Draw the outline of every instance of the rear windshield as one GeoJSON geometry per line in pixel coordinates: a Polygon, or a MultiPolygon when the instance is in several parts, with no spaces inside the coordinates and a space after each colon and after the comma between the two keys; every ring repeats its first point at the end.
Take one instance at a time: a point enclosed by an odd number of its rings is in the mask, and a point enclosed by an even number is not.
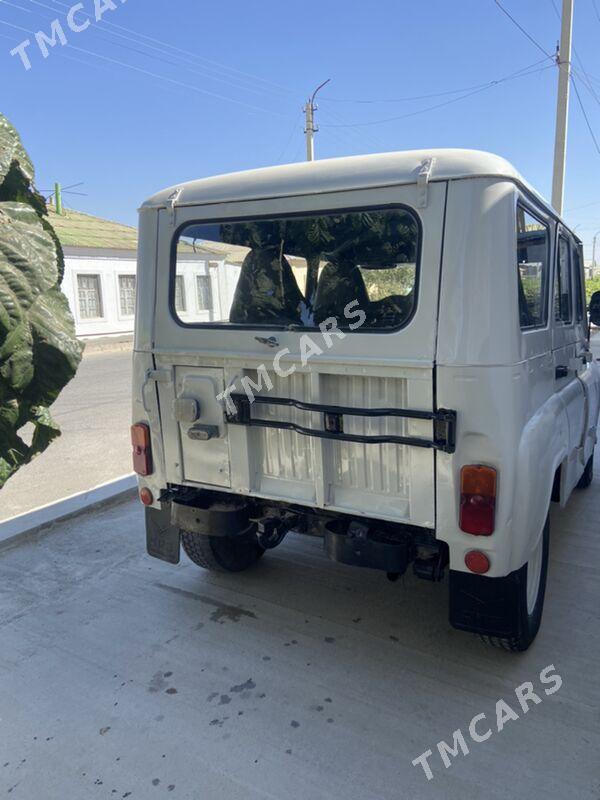
{"type": "Polygon", "coordinates": [[[415,309],[420,227],[415,215],[407,209],[392,208],[229,222],[188,224],[180,230],[174,246],[174,263],[171,272],[170,303],[173,312],[181,324],[289,328],[312,328],[334,316],[340,328],[356,328],[349,320],[356,319],[359,309],[364,312],[361,330],[397,330],[409,321],[415,309]]]}

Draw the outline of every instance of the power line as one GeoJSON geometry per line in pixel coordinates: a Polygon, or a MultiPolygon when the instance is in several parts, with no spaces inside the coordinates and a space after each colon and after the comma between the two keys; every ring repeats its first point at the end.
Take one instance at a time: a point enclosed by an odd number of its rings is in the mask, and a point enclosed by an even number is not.
{"type": "Polygon", "coordinates": [[[600,146],[592,128],[588,115],[586,111],[578,88],[577,83],[574,76],[572,74],[571,80],[579,105],[583,115],[590,134],[595,146],[597,152],[600,156],[600,146]]]}
{"type": "MultiPolygon", "coordinates": [[[[279,94],[279,91],[275,91],[266,87],[257,87],[255,79],[252,85],[246,85],[250,80],[246,78],[241,78],[221,73],[221,77],[210,73],[216,71],[214,67],[203,67],[199,69],[189,64],[189,57],[184,58],[168,51],[163,47],[159,47],[139,41],[133,37],[106,28],[108,21],[104,20],[102,30],[96,24],[95,31],[102,37],[117,37],[149,49],[166,56],[170,59],[176,59],[175,62],[122,43],[108,39],[113,46],[120,47],[130,52],[134,52],[147,58],[152,58],[175,67],[182,67],[187,71],[242,91],[248,91],[255,94],[261,95],[267,92],[279,94]]],[[[66,12],[55,8],[37,0],[28,0],[28,2],[40,7],[66,16],[66,12]]]]}
{"type": "Polygon", "coordinates": [[[550,53],[518,22],[504,7],[499,0],[493,0],[498,7],[513,23],[538,49],[548,57],[552,57],[550,53]]]}
{"type": "Polygon", "coordinates": [[[594,206],[599,205],[600,205],[600,201],[596,201],[589,203],[567,209],[566,209],[565,213],[570,213],[574,211],[580,210],[594,206]]]}
{"type": "MultiPolygon", "coordinates": [[[[74,50],[99,59],[106,62],[135,71],[153,78],[165,81],[171,84],[175,85],[228,102],[231,102],[254,111],[273,114],[277,116],[286,116],[282,113],[271,109],[267,109],[247,103],[241,100],[217,93],[167,76],[152,72],[143,68],[105,56],[83,48],[77,47],[71,44],[65,45],[74,50]]],[[[0,23],[35,36],[35,32],[20,26],[16,25],[1,19],[0,23]]],[[[59,55],[65,55],[60,50],[59,55]]]]}
{"type": "Polygon", "coordinates": [[[294,119],[292,128],[289,137],[288,137],[279,157],[275,163],[279,164],[283,162],[284,156],[293,140],[294,136],[298,129],[299,116],[298,113],[294,119]]]}
{"type": "Polygon", "coordinates": [[[373,147],[381,151],[388,149],[386,143],[372,130],[364,130],[359,131],[355,127],[347,125],[344,118],[329,108],[321,111],[324,122],[323,127],[328,127],[329,132],[337,139],[342,148],[342,152],[347,152],[348,148],[354,151],[359,145],[363,150],[365,141],[368,143],[369,147],[373,147]],[[327,123],[328,118],[332,120],[332,123],[327,123]],[[340,126],[336,128],[334,123],[340,126]]]}
{"type": "Polygon", "coordinates": [[[362,127],[402,120],[444,107],[463,100],[487,90],[505,82],[519,78],[543,72],[553,67],[553,64],[548,66],[535,69],[525,68],[502,78],[492,81],[462,95],[447,101],[430,106],[426,108],[398,116],[367,122],[352,123],[341,125],[325,125],[322,127],[362,127]]]}
{"type": "MultiPolygon", "coordinates": [[[[581,82],[592,96],[597,103],[600,104],[600,98],[594,88],[577,49],[573,44],[573,51],[582,73],[581,82]]],[[[561,15],[557,6],[555,0],[551,0],[552,7],[559,22],[562,21],[561,15]]],[[[571,72],[575,71],[571,64],[571,72]]]]}
{"type": "Polygon", "coordinates": [[[585,77],[587,77],[586,81],[579,71],[579,70],[572,67],[571,73],[581,81],[581,83],[591,96],[598,105],[600,105],[600,97],[592,84],[592,80],[588,73],[584,73],[585,77]]]}
{"type": "MultiPolygon", "coordinates": [[[[103,25],[130,33],[139,39],[144,39],[155,43],[176,51],[186,56],[211,65],[216,68],[238,74],[255,81],[259,81],[269,85],[289,94],[292,94],[291,90],[262,77],[253,74],[205,57],[155,38],[138,32],[108,20],[103,20],[103,25]]],[[[52,0],[55,4],[70,10],[70,5],[58,0],[52,0]]]]}
{"type": "MultiPolygon", "coordinates": [[[[369,104],[374,104],[401,103],[419,100],[430,99],[469,92],[488,87],[491,82],[483,83],[446,91],[419,95],[408,96],[400,98],[386,99],[346,99],[330,97],[325,94],[321,99],[327,102],[344,103],[369,104]]],[[[550,59],[554,62],[555,56],[546,56],[546,57],[525,68],[521,71],[543,64],[550,59]]]]}
{"type": "Polygon", "coordinates": [[[12,7],[21,11],[28,13],[32,13],[30,9],[24,8],[13,3],[8,0],[0,0],[0,2],[4,4],[12,7]]]}

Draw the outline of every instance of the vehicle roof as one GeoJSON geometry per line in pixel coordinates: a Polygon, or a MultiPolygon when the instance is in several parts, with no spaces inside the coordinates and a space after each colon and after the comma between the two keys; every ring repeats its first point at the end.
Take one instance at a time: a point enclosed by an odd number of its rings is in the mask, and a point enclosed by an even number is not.
{"type": "Polygon", "coordinates": [[[416,182],[424,160],[435,159],[430,174],[430,181],[439,181],[491,176],[515,181],[534,194],[547,209],[552,210],[547,201],[532,188],[506,159],[488,152],[464,149],[428,149],[326,159],[250,170],[214,176],[175,185],[155,194],[144,203],[142,208],[166,207],[177,191],[176,206],[197,205],[323,193],[412,183],[416,182]]]}

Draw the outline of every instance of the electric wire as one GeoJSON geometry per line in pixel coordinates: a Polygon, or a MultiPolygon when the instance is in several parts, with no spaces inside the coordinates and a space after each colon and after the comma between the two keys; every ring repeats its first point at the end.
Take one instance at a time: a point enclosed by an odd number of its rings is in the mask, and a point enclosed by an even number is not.
{"type": "MultiPolygon", "coordinates": [[[[175,67],[179,67],[198,75],[227,85],[236,89],[260,95],[267,93],[273,93],[279,96],[279,92],[264,87],[258,88],[254,81],[254,85],[247,85],[241,81],[249,81],[245,78],[239,78],[222,73],[221,77],[211,74],[209,70],[215,70],[211,67],[197,68],[189,64],[189,58],[185,58],[169,52],[163,48],[141,42],[129,36],[107,28],[108,21],[103,19],[101,29],[98,24],[94,26],[95,32],[103,38],[110,37],[117,37],[157,52],[168,57],[166,58],[146,52],[135,47],[108,39],[113,46],[121,47],[127,51],[134,52],[147,58],[152,58],[175,67]],[[167,59],[177,59],[175,61],[167,59]]],[[[67,12],[55,8],[37,0],[25,0],[39,7],[66,16],[67,12]]],[[[89,17],[82,9],[82,13],[89,17]]]]}
{"type": "Polygon", "coordinates": [[[577,99],[587,127],[594,144],[595,148],[600,156],[600,146],[592,127],[580,94],[575,77],[572,74],[571,79],[571,83],[574,89],[575,93],[577,99]]]}
{"type": "MultiPolygon", "coordinates": [[[[145,75],[184,88],[209,96],[244,107],[253,111],[272,114],[278,116],[287,116],[281,112],[253,105],[244,101],[205,89],[198,86],[147,70],[141,67],[124,62],[68,43],[66,46],[75,51],[100,59],[104,61],[145,75]]],[[[0,23],[35,36],[35,32],[18,25],[0,19],[0,23]]],[[[57,51],[62,55],[62,51],[57,51]]]]}
{"type": "MultiPolygon", "coordinates": [[[[410,102],[420,100],[430,99],[459,94],[487,87],[491,82],[485,82],[456,89],[419,95],[406,96],[401,98],[381,99],[347,99],[331,97],[325,94],[320,98],[324,101],[339,103],[374,104],[388,104],[410,102]]],[[[554,62],[554,56],[546,56],[546,57],[523,69],[522,71],[545,63],[549,59],[554,62]]]]}
{"type": "MultiPolygon", "coordinates": [[[[580,77],[582,85],[584,86],[593,97],[596,102],[600,105],[600,98],[595,90],[576,47],[573,45],[572,49],[576,60],[578,63],[582,74],[580,77]]],[[[561,15],[557,6],[555,0],[550,0],[557,19],[561,22],[561,15]]],[[[571,63],[571,71],[576,73],[576,71],[571,63]]]]}
{"type": "Polygon", "coordinates": [[[546,67],[539,67],[535,69],[525,68],[496,80],[490,82],[478,88],[446,101],[421,109],[401,115],[382,119],[364,122],[350,123],[333,126],[329,125],[326,127],[363,127],[393,122],[409,118],[456,103],[506,82],[531,75],[538,74],[553,68],[553,64],[546,67]]]}
{"type": "Polygon", "coordinates": [[[280,164],[284,163],[284,155],[288,150],[293,140],[295,134],[298,132],[300,112],[294,119],[291,131],[281,152],[279,157],[275,163],[280,164]]]}
{"type": "MultiPolygon", "coordinates": [[[[223,70],[235,73],[253,81],[259,81],[286,93],[293,94],[293,92],[288,88],[257,75],[253,74],[205,57],[163,41],[131,29],[108,20],[103,20],[103,24],[108,27],[117,29],[133,35],[139,39],[143,39],[173,50],[186,56],[211,65],[216,69],[223,70]]],[[[67,9],[71,9],[70,5],[59,0],[52,0],[54,4],[67,9]]]]}
{"type": "Polygon", "coordinates": [[[513,23],[538,49],[548,57],[552,57],[552,56],[507,10],[499,0],[493,0],[498,7],[513,23]]]}
{"type": "Polygon", "coordinates": [[[24,8],[15,4],[9,0],[0,0],[0,3],[4,3],[3,4],[19,10],[28,13],[32,13],[30,9],[24,8]]]}

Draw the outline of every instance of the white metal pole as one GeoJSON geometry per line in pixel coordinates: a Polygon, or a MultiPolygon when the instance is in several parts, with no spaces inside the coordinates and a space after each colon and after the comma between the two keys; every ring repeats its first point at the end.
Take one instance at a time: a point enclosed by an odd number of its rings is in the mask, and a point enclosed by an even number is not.
{"type": "Polygon", "coordinates": [[[317,106],[315,106],[315,98],[317,94],[324,86],[330,82],[329,78],[317,87],[308,101],[304,109],[306,116],[305,130],[306,138],[307,161],[314,161],[314,133],[319,129],[315,126],[314,119],[314,113],[317,106]]]}
{"type": "Polygon", "coordinates": [[[571,56],[573,13],[573,0],[563,0],[560,48],[558,59],[559,73],[555,141],[554,163],[552,193],[552,204],[558,213],[562,215],[563,207],[567,136],[570,80],[571,74],[571,56]]]}
{"type": "Polygon", "coordinates": [[[314,108],[312,98],[308,100],[304,110],[306,115],[305,129],[306,139],[306,157],[307,161],[314,161],[314,108]]]}

